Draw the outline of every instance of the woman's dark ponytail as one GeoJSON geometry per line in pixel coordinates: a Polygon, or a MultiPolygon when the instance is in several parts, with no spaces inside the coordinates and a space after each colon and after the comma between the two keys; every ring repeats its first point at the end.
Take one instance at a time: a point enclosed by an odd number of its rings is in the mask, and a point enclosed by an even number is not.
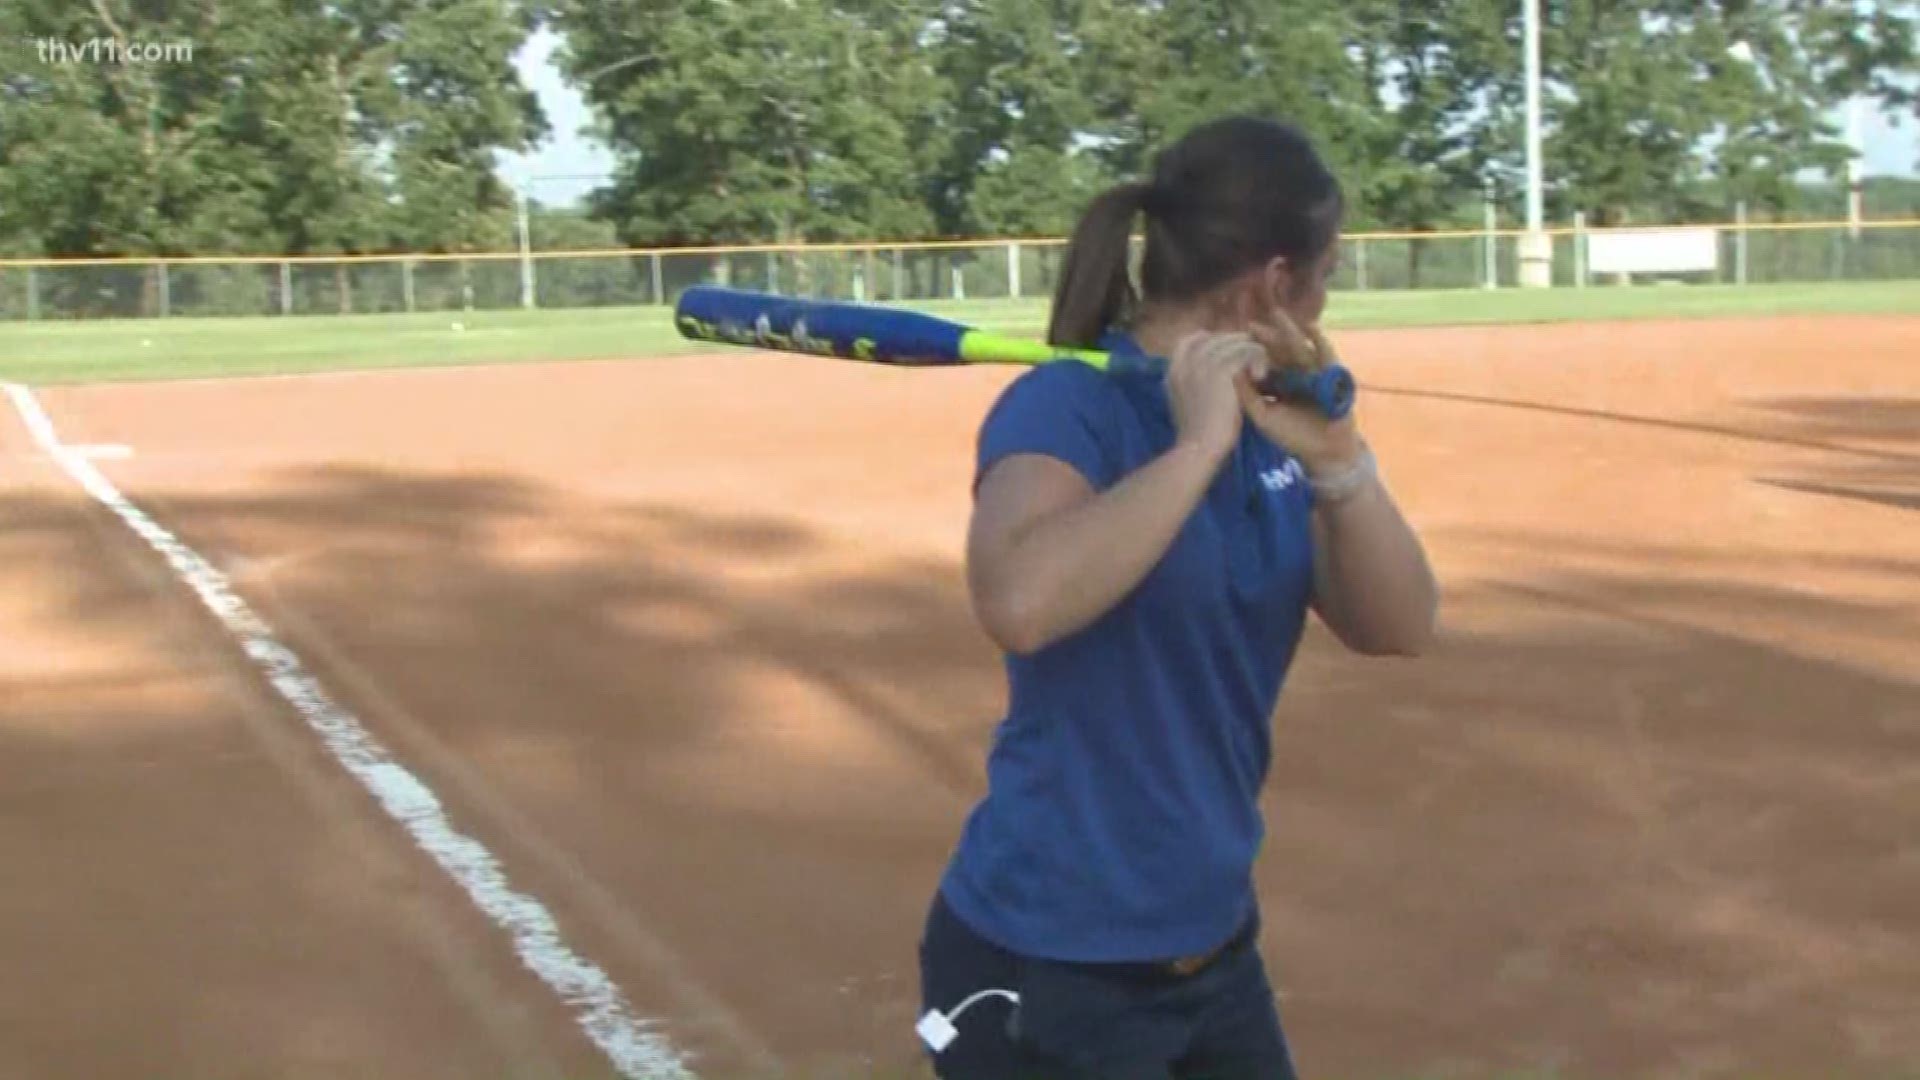
{"type": "Polygon", "coordinates": [[[1062,274],[1054,293],[1047,341],[1055,346],[1094,348],[1104,332],[1130,315],[1139,301],[1130,272],[1130,242],[1135,221],[1146,203],[1150,186],[1141,182],[1118,184],[1097,197],[1080,219],[1069,242],[1062,274]]]}
{"type": "Polygon", "coordinates": [[[1143,302],[1187,302],[1278,255],[1305,271],[1329,249],[1338,237],[1345,204],[1340,185],[1303,131],[1289,124],[1261,117],[1235,116],[1202,124],[1156,156],[1149,180],[1117,185],[1096,199],[1075,227],[1054,297],[1048,337],[1052,345],[1092,348],[1108,328],[1123,328],[1143,302]],[[1144,212],[1147,221],[1137,291],[1131,273],[1130,240],[1136,217],[1144,212]]]}

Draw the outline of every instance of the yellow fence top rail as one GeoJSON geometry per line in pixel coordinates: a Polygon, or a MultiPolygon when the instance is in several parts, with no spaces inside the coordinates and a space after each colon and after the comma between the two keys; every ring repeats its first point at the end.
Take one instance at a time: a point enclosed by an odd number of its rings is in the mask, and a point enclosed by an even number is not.
{"type": "MultiPolygon", "coordinates": [[[[530,251],[524,256],[532,260],[634,258],[766,254],[867,253],[983,249],[1013,246],[1056,247],[1067,244],[1065,237],[1032,237],[913,241],[875,241],[530,251]]],[[[518,250],[459,253],[409,253],[297,255],[112,256],[0,259],[0,269],[222,265],[322,265],[411,263],[426,264],[515,261],[523,257],[518,250]]],[[[1789,232],[1852,229],[1857,224],[1845,221],[1752,222],[1740,223],[1665,224],[1594,227],[1555,226],[1542,231],[1556,237],[1612,233],[1639,233],[1699,229],[1733,232],[1789,232]]],[[[1491,230],[1382,231],[1347,234],[1348,243],[1522,237],[1527,230],[1503,228],[1491,230]]],[[[1920,229],[1920,218],[1861,220],[1856,226],[1863,230],[1920,229]]]]}

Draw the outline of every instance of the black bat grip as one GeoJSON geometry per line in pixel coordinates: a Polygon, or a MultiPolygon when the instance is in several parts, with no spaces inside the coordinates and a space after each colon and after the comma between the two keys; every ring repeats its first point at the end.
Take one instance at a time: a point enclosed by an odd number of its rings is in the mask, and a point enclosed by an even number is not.
{"type": "Polygon", "coordinates": [[[1342,365],[1335,364],[1311,371],[1290,368],[1272,371],[1257,384],[1262,393],[1274,398],[1310,404],[1330,420],[1341,420],[1350,413],[1357,395],[1357,385],[1349,370],[1342,365]]]}
{"type": "MultiPolygon", "coordinates": [[[[1344,419],[1352,410],[1357,394],[1357,384],[1349,369],[1338,363],[1315,370],[1288,368],[1273,370],[1256,385],[1262,394],[1271,398],[1310,406],[1330,420],[1344,419]]],[[[1125,352],[1115,353],[1110,363],[1113,370],[1124,372],[1140,372],[1155,376],[1165,375],[1166,363],[1164,359],[1125,352]]]]}

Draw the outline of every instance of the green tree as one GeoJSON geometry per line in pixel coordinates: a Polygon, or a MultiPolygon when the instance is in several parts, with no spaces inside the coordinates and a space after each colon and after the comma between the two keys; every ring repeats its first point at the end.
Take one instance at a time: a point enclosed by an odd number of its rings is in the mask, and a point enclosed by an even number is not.
{"type": "Polygon", "coordinates": [[[532,24],[516,0],[225,0],[220,4],[154,4],[120,0],[11,0],[0,8],[0,39],[10,51],[0,84],[0,232],[16,246],[53,254],[147,254],[362,251],[396,244],[453,248],[495,243],[504,236],[509,203],[493,176],[492,150],[524,148],[543,131],[543,120],[509,62],[532,24]],[[191,57],[143,63],[66,62],[40,55],[39,41],[81,43],[97,38],[128,44],[191,43],[191,57]]]}
{"type": "Polygon", "coordinates": [[[515,195],[495,173],[494,151],[526,149],[548,130],[534,95],[521,84],[511,59],[535,26],[534,12],[500,0],[440,0],[434,3],[397,3],[392,0],[356,0],[346,52],[356,65],[357,98],[372,145],[390,147],[391,235],[403,246],[421,251],[498,250],[512,243],[515,195]]]}
{"type": "Polygon", "coordinates": [[[1154,0],[1112,0],[1089,27],[1088,68],[1094,74],[1101,155],[1119,175],[1140,175],[1148,166],[1148,156],[1195,125],[1229,113],[1256,113],[1290,121],[1311,133],[1338,172],[1346,176],[1361,155],[1360,132],[1369,119],[1368,96],[1351,47],[1358,34],[1356,13],[1340,0],[1198,0],[1170,5],[1154,0]]]}
{"type": "Polygon", "coordinates": [[[1092,73],[1085,46],[1090,22],[1101,19],[1111,0],[958,0],[944,9],[933,44],[939,72],[952,91],[946,151],[933,180],[935,211],[944,230],[965,234],[1057,235],[1070,229],[1078,213],[1110,179],[1110,174],[1083,142],[1093,128],[1092,73]]]}
{"type": "Polygon", "coordinates": [[[622,156],[612,185],[597,192],[592,204],[631,243],[770,240],[781,241],[924,235],[932,225],[919,164],[927,159],[925,117],[936,105],[938,78],[916,45],[926,16],[913,5],[789,0],[652,0],[616,5],[587,0],[554,0],[546,14],[565,38],[558,62],[596,110],[599,137],[622,156]]]}
{"type": "Polygon", "coordinates": [[[0,8],[0,38],[10,54],[0,84],[0,228],[39,252],[160,254],[180,252],[207,241],[234,240],[262,223],[262,201],[245,181],[254,163],[224,154],[221,113],[205,100],[219,73],[191,63],[118,63],[99,51],[105,43],[193,41],[211,34],[206,11],[171,9],[135,24],[104,0],[90,4],[44,0],[15,0],[0,8]],[[82,56],[48,55],[50,49],[88,50],[82,56]]]}
{"type": "MultiPolygon", "coordinates": [[[[1563,0],[1548,4],[1543,46],[1547,76],[1548,167],[1557,212],[1586,209],[1598,224],[1617,223],[1635,214],[1672,219],[1725,212],[1725,205],[1703,205],[1698,194],[1708,189],[1764,207],[1790,206],[1800,192],[1795,178],[1806,169],[1837,175],[1850,156],[1842,133],[1828,118],[1834,107],[1856,92],[1892,105],[1908,100],[1897,79],[1914,64],[1915,15],[1912,3],[1853,4],[1784,0],[1667,0],[1622,5],[1605,0],[1563,0]],[[1691,185],[1695,178],[1717,181],[1711,189],[1691,185]]],[[[1517,115],[1517,93],[1504,101],[1509,119],[1517,115]]]]}
{"type": "Polygon", "coordinates": [[[601,251],[619,249],[620,243],[616,230],[610,222],[592,216],[580,208],[545,205],[533,200],[529,205],[529,225],[533,251],[601,251]]]}
{"type": "MultiPolygon", "coordinates": [[[[1502,88],[1520,77],[1519,44],[1509,36],[1508,4],[1499,0],[1369,0],[1354,7],[1350,55],[1357,57],[1367,107],[1346,112],[1355,148],[1348,180],[1357,225],[1411,232],[1470,223],[1460,220],[1462,207],[1478,207],[1488,195],[1512,186],[1515,180],[1499,165],[1513,150],[1493,106],[1502,88]]],[[[1407,245],[1409,280],[1418,286],[1426,244],[1418,239],[1407,245]]]]}
{"type": "Polygon", "coordinates": [[[974,171],[965,204],[964,231],[979,235],[1010,236],[1060,236],[1069,232],[1090,201],[1113,180],[1103,165],[1087,150],[1017,141],[993,154],[974,171]]]}

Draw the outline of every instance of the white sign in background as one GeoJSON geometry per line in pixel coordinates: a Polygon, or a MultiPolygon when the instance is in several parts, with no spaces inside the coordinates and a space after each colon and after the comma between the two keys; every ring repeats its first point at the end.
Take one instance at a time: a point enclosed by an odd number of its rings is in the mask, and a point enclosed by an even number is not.
{"type": "Polygon", "coordinates": [[[1589,269],[1594,273],[1682,273],[1713,272],[1719,269],[1719,231],[1711,228],[1625,232],[1595,232],[1587,237],[1589,269]]]}

